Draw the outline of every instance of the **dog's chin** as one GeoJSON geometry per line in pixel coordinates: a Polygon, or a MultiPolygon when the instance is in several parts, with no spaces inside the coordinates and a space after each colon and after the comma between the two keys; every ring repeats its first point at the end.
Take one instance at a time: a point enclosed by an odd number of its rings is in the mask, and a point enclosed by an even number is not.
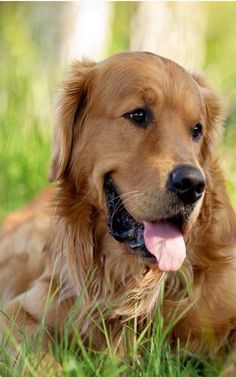
{"type": "MultiPolygon", "coordinates": [[[[104,186],[107,208],[107,224],[109,228],[111,236],[119,242],[123,244],[127,253],[132,254],[140,258],[143,262],[154,265],[157,265],[157,260],[148,250],[145,244],[144,235],[144,222],[137,222],[134,218],[128,211],[121,199],[122,195],[109,174],[105,179],[104,186]]],[[[164,224],[175,227],[183,236],[188,233],[192,225],[191,216],[192,218],[193,207],[186,209],[181,208],[174,214],[169,214],[166,218],[157,219],[160,224],[164,224]]]]}

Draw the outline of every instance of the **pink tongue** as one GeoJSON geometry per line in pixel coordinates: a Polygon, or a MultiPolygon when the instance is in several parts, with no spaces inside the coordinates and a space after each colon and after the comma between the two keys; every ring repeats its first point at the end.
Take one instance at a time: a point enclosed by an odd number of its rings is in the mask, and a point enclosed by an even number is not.
{"type": "Polygon", "coordinates": [[[158,223],[144,222],[144,236],[145,244],[149,252],[155,256],[157,260],[158,266],[161,271],[177,271],[182,265],[186,256],[186,249],[183,237],[180,231],[173,225],[168,224],[164,223],[158,223]]]}

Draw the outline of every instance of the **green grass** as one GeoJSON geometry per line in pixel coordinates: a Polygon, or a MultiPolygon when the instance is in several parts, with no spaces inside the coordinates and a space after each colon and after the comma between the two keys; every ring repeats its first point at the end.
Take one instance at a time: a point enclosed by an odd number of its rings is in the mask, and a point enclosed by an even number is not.
{"type": "MultiPolygon", "coordinates": [[[[171,329],[171,325],[165,328],[163,318],[159,309],[156,317],[151,326],[147,326],[140,335],[136,335],[137,323],[127,324],[124,330],[124,335],[129,346],[126,355],[119,357],[112,349],[108,339],[106,346],[106,350],[96,351],[91,351],[84,347],[80,336],[73,331],[74,335],[72,339],[69,336],[72,325],[76,317],[74,311],[66,325],[62,340],[55,335],[52,344],[49,349],[49,352],[52,356],[52,360],[46,364],[44,372],[40,371],[41,364],[43,356],[40,350],[40,346],[42,335],[45,330],[43,321],[34,336],[30,338],[25,337],[21,345],[17,342],[10,331],[0,344],[0,374],[2,377],[19,376],[27,375],[28,376],[47,376],[51,363],[56,362],[60,364],[64,376],[73,377],[116,377],[120,376],[139,377],[195,377],[199,376],[212,377],[221,375],[223,364],[219,361],[214,363],[202,358],[202,355],[191,354],[183,349],[177,343],[175,351],[171,350],[168,338],[171,329]],[[11,356],[13,350],[15,354],[18,354],[17,361],[11,356]]],[[[109,338],[105,324],[102,329],[107,339],[109,338]]],[[[80,310],[77,304],[76,310],[80,310]]]]}

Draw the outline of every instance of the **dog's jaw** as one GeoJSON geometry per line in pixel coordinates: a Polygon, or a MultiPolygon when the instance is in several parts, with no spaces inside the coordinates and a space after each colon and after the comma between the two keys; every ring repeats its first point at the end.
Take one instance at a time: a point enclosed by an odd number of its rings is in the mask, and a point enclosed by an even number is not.
{"type": "Polygon", "coordinates": [[[127,244],[126,250],[130,252],[135,254],[149,263],[156,263],[155,258],[150,254],[145,245],[144,238],[144,224],[136,222],[134,218],[130,215],[124,206],[117,189],[114,184],[111,178],[106,176],[104,187],[106,196],[107,208],[108,211],[107,224],[110,230],[110,234],[119,242],[127,244]]]}
{"type": "MultiPolygon", "coordinates": [[[[145,231],[147,227],[148,223],[140,223],[135,220],[125,207],[121,198],[122,196],[110,176],[105,177],[104,187],[106,198],[108,214],[107,215],[107,224],[110,230],[110,234],[119,242],[125,244],[125,250],[137,256],[144,262],[148,264],[157,265],[159,252],[157,251],[158,246],[156,243],[155,249],[146,246],[148,245],[153,245],[153,242],[148,242],[146,237],[149,233],[145,231]]],[[[150,223],[152,229],[156,229],[156,241],[164,247],[170,243],[170,239],[174,236],[174,247],[177,248],[176,239],[177,233],[181,239],[181,245],[184,250],[183,254],[185,255],[185,248],[182,233],[184,226],[184,218],[179,214],[173,218],[165,219],[156,223],[150,223]],[[169,237],[161,239],[158,237],[158,233],[162,233],[167,235],[169,237]],[[165,233],[162,232],[165,227],[165,233]]],[[[177,265],[181,267],[182,263],[177,265]]],[[[173,270],[172,267],[169,269],[173,270]]]]}

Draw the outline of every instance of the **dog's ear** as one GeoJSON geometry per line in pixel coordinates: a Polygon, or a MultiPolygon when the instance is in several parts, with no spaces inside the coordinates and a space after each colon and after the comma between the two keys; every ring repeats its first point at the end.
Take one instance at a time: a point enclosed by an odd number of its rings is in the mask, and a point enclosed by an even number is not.
{"type": "Polygon", "coordinates": [[[223,132],[223,124],[226,113],[226,105],[222,98],[219,97],[215,92],[207,83],[204,77],[200,75],[193,74],[193,77],[199,87],[202,94],[203,99],[203,103],[205,107],[205,111],[207,120],[206,128],[207,127],[206,133],[201,150],[201,154],[203,161],[205,161],[213,156],[214,149],[221,137],[223,132]]]}
{"type": "Polygon", "coordinates": [[[89,84],[91,81],[92,70],[96,63],[89,61],[85,61],[81,62],[75,62],[72,66],[68,79],[62,84],[57,103],[53,140],[53,151],[51,167],[49,174],[49,181],[55,181],[63,177],[69,162],[72,149],[72,145],[73,131],[76,121],[79,123],[79,118],[83,112],[84,108],[85,108],[89,90],[89,84]]]}

